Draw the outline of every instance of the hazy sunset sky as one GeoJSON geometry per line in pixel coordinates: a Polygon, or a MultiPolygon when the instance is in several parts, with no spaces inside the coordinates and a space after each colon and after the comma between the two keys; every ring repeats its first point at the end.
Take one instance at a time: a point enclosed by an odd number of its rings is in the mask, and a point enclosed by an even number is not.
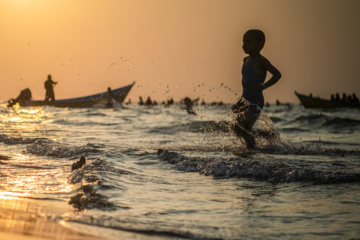
{"type": "Polygon", "coordinates": [[[6,100],[17,96],[20,91],[28,86],[33,94],[33,99],[45,99],[44,81],[50,73],[58,83],[55,88],[56,99],[76,97],[106,91],[107,87],[117,88],[136,81],[136,85],[128,96],[133,102],[137,102],[139,96],[148,97],[160,101],[173,97],[176,101],[187,96],[194,98],[199,97],[207,102],[214,101],[234,102],[242,94],[241,77],[241,66],[245,55],[242,49],[242,38],[246,30],[254,28],[263,30],[266,35],[266,42],[262,54],[270,60],[281,72],[283,77],[278,83],[264,92],[265,100],[272,103],[277,99],[283,102],[298,102],[293,92],[311,93],[328,98],[335,92],[360,94],[360,15],[360,1],[356,0],[138,0],[0,0],[0,100],[6,100]]]}

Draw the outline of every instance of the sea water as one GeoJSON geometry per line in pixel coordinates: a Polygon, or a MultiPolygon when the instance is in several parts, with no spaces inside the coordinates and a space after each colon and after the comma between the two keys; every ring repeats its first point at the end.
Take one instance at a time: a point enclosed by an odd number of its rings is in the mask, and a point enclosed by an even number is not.
{"type": "MultiPolygon", "coordinates": [[[[3,158],[0,162],[0,198],[3,204],[0,222],[9,224],[12,218],[21,222],[21,215],[3,213],[15,199],[27,201],[34,217],[62,223],[66,227],[105,238],[126,239],[125,233],[132,233],[132,239],[350,239],[360,239],[360,110],[352,109],[325,111],[317,109],[309,110],[295,104],[265,107],[259,120],[254,127],[258,133],[256,138],[258,149],[249,151],[245,148],[242,140],[235,137],[232,129],[234,120],[230,105],[195,106],[196,115],[190,115],[179,105],[145,107],[131,104],[112,108],[93,108],[79,109],[46,107],[26,108],[7,108],[2,104],[0,108],[0,154],[3,158]],[[81,157],[86,156],[86,166],[71,172],[71,165],[81,157]]],[[[10,229],[3,224],[2,229],[10,229]]]]}

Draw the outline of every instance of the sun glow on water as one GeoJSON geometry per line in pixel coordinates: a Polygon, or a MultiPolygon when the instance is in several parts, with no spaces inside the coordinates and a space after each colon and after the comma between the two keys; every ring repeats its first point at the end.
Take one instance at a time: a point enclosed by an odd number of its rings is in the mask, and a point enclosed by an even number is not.
{"type": "Polygon", "coordinates": [[[0,192],[0,199],[3,200],[16,199],[20,197],[28,196],[29,194],[24,193],[10,192],[6,191],[4,192],[0,192]]]}
{"type": "Polygon", "coordinates": [[[0,115],[0,119],[4,126],[4,134],[9,130],[5,127],[11,125],[12,130],[11,132],[12,136],[20,135],[24,138],[25,137],[31,137],[35,133],[41,129],[41,124],[46,123],[52,120],[50,112],[45,113],[42,108],[12,108],[9,114],[4,114],[0,115]]]}

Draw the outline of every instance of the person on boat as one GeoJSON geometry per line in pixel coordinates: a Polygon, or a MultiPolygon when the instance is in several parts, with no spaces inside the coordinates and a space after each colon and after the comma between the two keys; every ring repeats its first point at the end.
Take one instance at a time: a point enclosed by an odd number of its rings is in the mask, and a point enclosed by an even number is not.
{"type": "Polygon", "coordinates": [[[338,92],[337,94],[336,92],[335,101],[340,102],[341,100],[338,92]]]}
{"type": "Polygon", "coordinates": [[[46,92],[45,101],[48,102],[49,102],[50,98],[52,100],[50,101],[55,101],[54,91],[53,89],[53,85],[55,85],[58,83],[53,81],[51,75],[48,75],[48,79],[45,82],[45,86],[46,92]]]}
{"type": "Polygon", "coordinates": [[[345,92],[344,94],[343,92],[342,99],[341,101],[345,103],[347,103],[347,99],[348,100],[345,92]]]}
{"type": "Polygon", "coordinates": [[[22,106],[25,106],[27,101],[29,101],[32,97],[32,96],[31,92],[29,88],[25,88],[27,89],[22,90],[19,95],[16,99],[12,99],[8,101],[8,106],[11,107],[17,103],[18,103],[22,106]]]}
{"type": "Polygon", "coordinates": [[[359,100],[359,99],[356,95],[355,93],[352,94],[353,102],[353,103],[358,104],[360,103],[359,100]]]}
{"type": "Polygon", "coordinates": [[[335,97],[334,94],[331,94],[331,101],[335,101],[335,97]]]}
{"type": "Polygon", "coordinates": [[[253,126],[259,117],[264,104],[264,100],[263,91],[278,82],[281,77],[281,74],[278,69],[271,64],[270,61],[260,54],[260,52],[264,46],[265,42],[265,34],[260,30],[254,29],[246,32],[243,38],[243,50],[248,56],[244,58],[242,69],[242,78],[243,94],[236,104],[232,108],[233,112],[237,114],[236,121],[234,128],[234,131],[238,137],[244,138],[247,148],[251,149],[256,147],[255,140],[252,131],[253,126]],[[269,80],[265,82],[267,72],[271,72],[272,76],[269,80]]]}
{"type": "Polygon", "coordinates": [[[110,87],[108,87],[107,94],[106,92],[108,103],[107,102],[106,107],[110,108],[113,107],[113,95],[112,91],[110,87]]]}

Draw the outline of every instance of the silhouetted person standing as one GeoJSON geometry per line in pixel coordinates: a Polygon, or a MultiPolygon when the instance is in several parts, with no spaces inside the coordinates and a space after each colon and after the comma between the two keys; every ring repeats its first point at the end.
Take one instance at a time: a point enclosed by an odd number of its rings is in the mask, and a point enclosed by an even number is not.
{"type": "Polygon", "coordinates": [[[110,87],[108,87],[108,90],[106,94],[107,96],[108,104],[107,102],[106,107],[110,108],[113,107],[113,95],[112,91],[110,87]]]}
{"type": "Polygon", "coordinates": [[[46,92],[45,101],[48,102],[49,102],[50,98],[52,100],[50,101],[55,101],[54,91],[53,89],[53,85],[57,84],[57,82],[55,82],[51,79],[51,75],[48,75],[48,79],[45,82],[45,86],[46,92]]]}
{"type": "Polygon", "coordinates": [[[139,105],[144,105],[144,102],[141,96],[139,98],[139,105]]]}
{"type": "Polygon", "coordinates": [[[242,70],[242,80],[243,92],[242,96],[236,104],[232,107],[233,112],[237,114],[236,122],[234,130],[238,137],[243,137],[246,143],[247,148],[255,148],[256,146],[255,140],[252,131],[253,126],[259,117],[264,104],[263,90],[267,89],[276,83],[281,77],[281,73],[271,64],[269,60],[264,57],[260,53],[265,43],[265,36],[263,32],[259,30],[248,30],[243,37],[243,50],[248,56],[244,58],[242,70]],[[267,72],[271,73],[272,77],[267,81],[265,82],[267,72]]]}
{"type": "Polygon", "coordinates": [[[184,99],[184,103],[186,107],[186,109],[189,115],[190,114],[196,115],[196,114],[193,109],[193,102],[190,98],[186,97],[184,99]]]}

